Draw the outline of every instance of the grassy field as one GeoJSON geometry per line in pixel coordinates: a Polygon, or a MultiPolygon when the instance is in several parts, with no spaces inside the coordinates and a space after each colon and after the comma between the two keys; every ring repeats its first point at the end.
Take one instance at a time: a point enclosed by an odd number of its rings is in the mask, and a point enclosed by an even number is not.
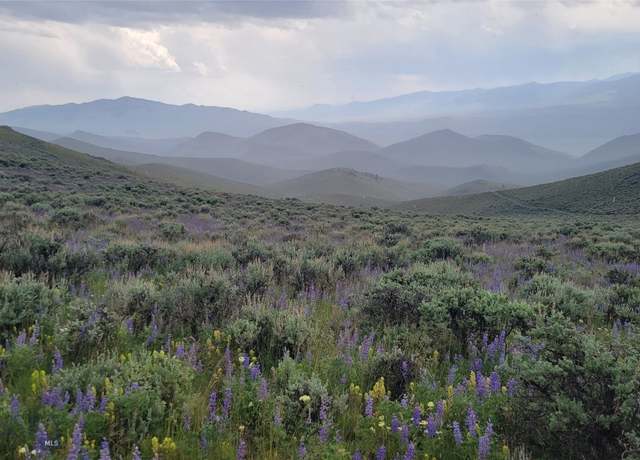
{"type": "MultiPolygon", "coordinates": [[[[220,193],[165,184],[102,161],[0,128],[0,458],[251,459],[575,459],[634,458],[640,448],[640,228],[633,201],[617,194],[616,204],[602,202],[584,183],[566,181],[579,204],[556,197],[555,188],[542,192],[504,191],[532,207],[563,207],[575,213],[522,213],[497,217],[432,216],[404,210],[358,209],[220,193]]],[[[611,186],[617,192],[637,193],[633,166],[616,172],[611,186]]]]}

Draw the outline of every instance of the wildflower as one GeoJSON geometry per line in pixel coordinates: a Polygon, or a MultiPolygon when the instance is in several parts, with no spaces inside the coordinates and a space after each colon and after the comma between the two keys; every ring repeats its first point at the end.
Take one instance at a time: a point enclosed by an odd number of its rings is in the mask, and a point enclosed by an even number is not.
{"type": "Polygon", "coordinates": [[[419,406],[417,404],[414,408],[412,415],[412,420],[414,425],[417,426],[420,424],[421,416],[421,410],[419,406]]]}
{"type": "Polygon", "coordinates": [[[246,456],[247,452],[247,448],[246,443],[243,437],[240,437],[236,455],[236,460],[244,460],[246,456]]]}
{"type": "Polygon", "coordinates": [[[448,385],[452,385],[455,381],[455,379],[458,368],[455,364],[452,364],[450,368],[449,368],[447,381],[448,385]]]}
{"type": "Polygon", "coordinates": [[[437,435],[436,434],[437,427],[435,419],[433,415],[429,415],[428,419],[427,420],[427,427],[425,431],[428,437],[433,438],[437,435]]]}
{"type": "Polygon", "coordinates": [[[484,460],[488,457],[490,449],[491,442],[491,438],[493,434],[493,430],[492,423],[488,422],[485,432],[478,440],[478,460],[484,460]]]}
{"type": "Polygon", "coordinates": [[[266,379],[265,378],[261,378],[259,387],[258,392],[258,400],[260,401],[264,401],[268,398],[269,394],[268,383],[266,379]]]}
{"type": "Polygon", "coordinates": [[[359,450],[356,450],[356,453],[355,451],[352,457],[352,460],[362,460],[362,455],[359,450]]]}
{"type": "Polygon", "coordinates": [[[20,403],[16,395],[15,394],[11,396],[10,407],[10,412],[11,416],[15,419],[18,419],[20,415],[20,403]]]}
{"type": "Polygon", "coordinates": [[[325,443],[328,439],[328,435],[331,425],[331,421],[328,414],[328,407],[329,403],[327,398],[323,397],[321,401],[320,409],[319,414],[319,418],[322,424],[320,429],[319,436],[321,443],[325,443]]]}
{"type": "Polygon", "coordinates": [[[376,453],[375,460],[384,460],[386,455],[386,449],[384,446],[380,446],[377,450],[376,453]]]}
{"type": "Polygon", "coordinates": [[[81,416],[75,426],[73,432],[72,436],[71,445],[68,453],[67,460],[78,460],[81,452],[82,446],[82,440],[84,424],[84,420],[81,416]]]}
{"type": "Polygon", "coordinates": [[[484,377],[480,371],[476,374],[476,391],[479,398],[482,399],[486,396],[486,385],[485,383],[486,381],[484,377]]]}
{"type": "Polygon", "coordinates": [[[282,422],[281,409],[279,405],[277,405],[274,410],[274,415],[273,422],[276,427],[280,427],[282,424],[282,422]]]}
{"type": "Polygon", "coordinates": [[[412,442],[410,442],[404,455],[403,460],[413,460],[415,455],[415,444],[412,442]]]}
{"type": "Polygon", "coordinates": [[[223,410],[222,414],[224,419],[227,419],[229,416],[231,405],[233,395],[231,387],[227,387],[224,392],[223,405],[223,410]]]}
{"type": "Polygon", "coordinates": [[[305,395],[300,396],[299,400],[306,404],[310,402],[311,401],[311,397],[309,395],[303,394],[305,395]]]}
{"type": "Polygon", "coordinates": [[[469,406],[467,411],[466,422],[467,429],[470,434],[475,437],[475,436],[477,432],[476,426],[477,422],[477,418],[476,414],[471,406],[469,406]]]}
{"type": "Polygon", "coordinates": [[[231,353],[228,347],[225,350],[224,354],[225,366],[225,373],[227,377],[231,377],[233,373],[233,364],[231,356],[231,353]]]}
{"type": "Polygon", "coordinates": [[[214,388],[210,394],[208,407],[209,413],[209,420],[214,422],[217,418],[216,414],[217,410],[217,394],[214,388]]]}
{"type": "Polygon", "coordinates": [[[365,399],[365,416],[371,418],[369,417],[373,417],[373,399],[368,393],[365,399]]]}
{"type": "Polygon", "coordinates": [[[456,421],[454,421],[452,425],[453,427],[453,434],[456,445],[461,445],[463,440],[462,433],[460,428],[460,424],[456,421]]]}
{"type": "Polygon", "coordinates": [[[386,394],[385,384],[384,381],[384,377],[380,377],[378,381],[375,383],[371,392],[371,396],[376,400],[380,400],[383,399],[386,394]]]}
{"type": "Polygon", "coordinates": [[[499,374],[495,371],[493,371],[490,376],[490,386],[492,393],[497,393],[499,392],[501,387],[501,383],[499,374]]]}
{"type": "Polygon", "coordinates": [[[297,451],[299,460],[300,459],[302,459],[306,457],[306,452],[307,454],[306,448],[304,444],[305,443],[301,441],[297,451]]]}
{"type": "Polygon", "coordinates": [[[507,382],[507,393],[510,397],[514,396],[517,389],[517,382],[514,378],[510,378],[507,382]]]}
{"type": "Polygon", "coordinates": [[[53,356],[52,373],[56,373],[60,371],[63,367],[64,365],[62,356],[59,350],[55,349],[53,356]]]}
{"type": "Polygon", "coordinates": [[[103,438],[100,449],[100,455],[99,459],[102,460],[111,460],[109,445],[107,440],[103,438]]]}
{"type": "Polygon", "coordinates": [[[132,453],[132,460],[142,460],[140,451],[137,445],[134,445],[132,453]]]}
{"type": "Polygon", "coordinates": [[[395,415],[393,415],[391,419],[390,426],[391,432],[395,433],[395,432],[399,431],[399,420],[397,416],[395,415]]]}
{"type": "Polygon", "coordinates": [[[257,363],[250,365],[250,376],[252,380],[255,380],[260,376],[261,372],[260,365],[257,363]]]}
{"type": "Polygon", "coordinates": [[[36,453],[39,457],[45,457],[48,453],[48,445],[47,447],[48,439],[48,435],[46,431],[45,426],[41,423],[38,424],[38,429],[35,436],[35,445],[34,445],[36,453]]]}
{"type": "Polygon", "coordinates": [[[408,398],[406,394],[405,393],[402,397],[400,402],[401,406],[402,407],[406,409],[408,406],[408,398]]]}
{"type": "Polygon", "coordinates": [[[409,429],[407,424],[404,424],[401,429],[401,438],[403,442],[405,445],[408,444],[409,440],[409,429]]]}

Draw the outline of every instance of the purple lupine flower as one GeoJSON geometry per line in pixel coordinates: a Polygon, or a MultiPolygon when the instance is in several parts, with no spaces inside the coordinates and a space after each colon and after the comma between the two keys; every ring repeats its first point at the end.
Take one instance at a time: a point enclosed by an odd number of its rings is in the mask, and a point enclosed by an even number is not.
{"type": "Polygon", "coordinates": [[[368,359],[369,353],[370,350],[373,345],[374,339],[375,339],[375,335],[376,334],[372,333],[367,336],[366,336],[361,345],[360,353],[360,357],[363,361],[368,359]]]}
{"type": "Polygon", "coordinates": [[[304,442],[301,441],[297,451],[298,457],[300,459],[304,459],[306,456],[307,451],[305,445],[304,446],[304,442]]]}
{"type": "Polygon", "coordinates": [[[425,434],[430,438],[434,438],[436,435],[437,428],[437,424],[435,418],[431,415],[430,414],[427,420],[427,425],[425,430],[425,434]]]}
{"type": "Polygon", "coordinates": [[[103,439],[100,446],[100,453],[99,460],[111,460],[110,451],[108,442],[105,437],[103,439]]]}
{"type": "Polygon", "coordinates": [[[447,380],[448,385],[452,385],[455,381],[456,376],[458,368],[455,364],[452,364],[450,368],[449,368],[447,380]]]}
{"type": "Polygon", "coordinates": [[[478,444],[478,460],[485,460],[488,456],[490,451],[491,443],[491,439],[493,432],[492,423],[489,421],[483,435],[479,437],[478,444]]]}
{"type": "Polygon", "coordinates": [[[198,352],[199,348],[197,343],[192,343],[189,349],[188,356],[188,361],[196,372],[202,372],[203,368],[202,364],[198,358],[198,352]]]}
{"type": "Polygon", "coordinates": [[[48,445],[48,435],[44,425],[41,423],[38,424],[38,429],[35,436],[35,442],[34,446],[36,453],[39,458],[45,457],[48,453],[49,449],[48,445]]]}
{"type": "Polygon", "coordinates": [[[260,381],[260,384],[258,390],[258,397],[259,401],[264,401],[268,398],[269,394],[268,382],[267,381],[263,376],[260,381]]]}
{"type": "Polygon", "coordinates": [[[328,440],[328,436],[331,425],[331,421],[328,414],[329,404],[329,400],[325,397],[321,397],[321,403],[319,413],[319,418],[321,422],[321,426],[319,434],[320,443],[324,443],[328,440]]]}
{"type": "Polygon", "coordinates": [[[401,399],[400,403],[402,408],[406,409],[408,406],[408,398],[406,394],[404,394],[401,399]]]}
{"type": "Polygon", "coordinates": [[[183,359],[186,355],[184,344],[181,342],[176,346],[175,357],[179,359],[183,359]]]}
{"type": "Polygon", "coordinates": [[[403,360],[401,364],[401,373],[402,375],[404,380],[406,380],[408,376],[409,368],[408,362],[405,360],[403,360]]]}
{"type": "Polygon", "coordinates": [[[246,443],[243,437],[241,437],[239,441],[239,442],[236,455],[236,460],[244,460],[246,457],[247,452],[247,448],[246,443]]]}
{"type": "Polygon", "coordinates": [[[53,356],[52,373],[56,373],[63,369],[64,364],[62,356],[59,350],[56,349],[53,354],[53,356]]]}
{"type": "Polygon", "coordinates": [[[208,441],[205,435],[204,431],[203,430],[200,434],[199,442],[199,446],[202,451],[207,451],[208,449],[208,441]]]}
{"type": "Polygon", "coordinates": [[[132,318],[128,318],[127,320],[126,318],[125,325],[126,329],[129,334],[133,334],[134,332],[134,322],[132,318]]]}
{"type": "Polygon", "coordinates": [[[183,417],[183,431],[188,432],[191,430],[191,416],[188,414],[184,414],[183,417]]]}
{"type": "Polygon", "coordinates": [[[403,460],[413,460],[415,455],[415,444],[412,442],[410,442],[407,447],[407,449],[403,458],[403,460]]]}
{"type": "Polygon", "coordinates": [[[102,395],[101,398],[98,411],[100,412],[98,413],[104,414],[106,410],[109,400],[107,396],[106,395],[102,395]]]}
{"type": "Polygon", "coordinates": [[[477,421],[477,417],[475,412],[471,406],[469,406],[467,412],[466,419],[465,423],[468,431],[473,437],[475,437],[477,432],[476,427],[477,421]]]}
{"type": "Polygon", "coordinates": [[[256,363],[254,365],[250,366],[250,378],[255,381],[261,374],[260,364],[256,363]]]}
{"type": "Polygon", "coordinates": [[[384,460],[386,455],[386,448],[383,446],[381,446],[377,449],[375,459],[378,460],[384,460]]]}
{"type": "Polygon", "coordinates": [[[233,395],[231,387],[227,387],[224,392],[223,402],[222,415],[224,420],[228,419],[230,412],[233,395]]]}
{"type": "Polygon", "coordinates": [[[215,390],[214,388],[210,394],[208,406],[209,414],[209,421],[215,421],[217,418],[216,411],[217,413],[217,394],[215,390]]]}
{"type": "Polygon", "coordinates": [[[16,345],[18,346],[22,346],[26,344],[27,338],[26,331],[22,330],[16,339],[16,345]]]}
{"type": "Polygon", "coordinates": [[[60,389],[56,387],[43,391],[41,399],[42,404],[46,406],[53,407],[59,409],[63,409],[65,404],[64,399],[63,401],[62,393],[60,389]]]}
{"type": "Polygon", "coordinates": [[[445,407],[445,401],[443,400],[439,400],[436,405],[436,421],[438,425],[441,425],[443,421],[444,417],[445,407]]]}
{"type": "Polygon", "coordinates": [[[513,378],[510,378],[507,382],[507,393],[510,397],[514,396],[517,389],[517,380],[513,378]]]}
{"type": "Polygon", "coordinates": [[[419,426],[421,419],[421,411],[420,406],[416,405],[413,410],[412,415],[412,421],[415,426],[419,426]]]}
{"type": "Polygon", "coordinates": [[[82,437],[83,435],[84,421],[81,415],[79,419],[75,425],[73,431],[71,445],[68,453],[67,460],[78,460],[81,452],[82,446],[82,437]]]}
{"type": "Polygon", "coordinates": [[[403,442],[405,445],[408,444],[409,440],[409,428],[407,424],[403,424],[402,428],[401,429],[401,438],[403,442]]]}
{"type": "Polygon", "coordinates": [[[279,405],[276,405],[274,412],[273,422],[276,427],[280,427],[282,424],[282,422],[281,409],[279,405]]]}
{"type": "Polygon", "coordinates": [[[134,445],[132,453],[132,460],[142,460],[140,451],[137,445],[134,445]]]}
{"type": "Polygon", "coordinates": [[[154,343],[158,335],[159,331],[158,325],[156,321],[156,317],[155,313],[152,317],[149,336],[147,338],[145,344],[145,346],[149,347],[150,346],[154,343]]]}
{"type": "Polygon", "coordinates": [[[368,394],[367,393],[365,400],[365,416],[369,418],[373,417],[373,398],[368,394]]]}
{"type": "Polygon", "coordinates": [[[500,390],[501,386],[501,382],[499,374],[495,371],[493,371],[490,376],[490,382],[491,392],[494,393],[498,393],[500,390]]]}
{"type": "Polygon", "coordinates": [[[17,396],[15,394],[11,396],[10,407],[10,413],[13,419],[18,419],[20,415],[20,402],[17,396]]]}
{"type": "Polygon", "coordinates": [[[29,344],[33,346],[34,345],[36,345],[40,334],[40,328],[38,323],[36,322],[34,325],[33,331],[31,336],[29,340],[29,344]]]}
{"type": "Polygon", "coordinates": [[[463,441],[462,433],[461,431],[460,424],[456,421],[454,421],[452,425],[453,427],[453,434],[456,445],[461,445],[463,441]]]}
{"type": "Polygon", "coordinates": [[[486,396],[487,391],[486,384],[486,380],[484,376],[483,376],[481,372],[476,373],[476,391],[479,398],[482,399],[486,396]]]}
{"type": "Polygon", "coordinates": [[[400,427],[400,423],[398,417],[395,415],[393,415],[391,419],[390,426],[391,432],[394,433],[398,432],[400,427]]]}
{"type": "Polygon", "coordinates": [[[352,460],[361,460],[363,459],[362,455],[359,450],[356,450],[353,455],[352,458],[352,460]]]}

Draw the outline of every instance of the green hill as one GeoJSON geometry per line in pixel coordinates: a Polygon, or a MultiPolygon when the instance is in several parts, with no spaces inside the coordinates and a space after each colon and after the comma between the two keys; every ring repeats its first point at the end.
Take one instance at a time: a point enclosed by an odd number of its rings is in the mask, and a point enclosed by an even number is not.
{"type": "Polygon", "coordinates": [[[517,185],[507,183],[497,182],[482,179],[478,179],[460,184],[454,187],[448,189],[441,194],[444,196],[453,196],[474,194],[504,190],[511,189],[518,187],[517,185]]]}
{"type": "Polygon", "coordinates": [[[435,214],[490,215],[562,213],[591,214],[640,214],[640,163],[635,164],[590,175],[577,177],[556,182],[511,190],[452,197],[443,197],[411,201],[400,204],[397,208],[435,214]]]}

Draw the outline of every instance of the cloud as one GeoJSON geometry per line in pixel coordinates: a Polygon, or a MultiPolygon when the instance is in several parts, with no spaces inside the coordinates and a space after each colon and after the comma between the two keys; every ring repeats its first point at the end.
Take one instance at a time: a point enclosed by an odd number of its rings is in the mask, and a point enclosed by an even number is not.
{"type": "Polygon", "coordinates": [[[225,23],[242,21],[244,19],[286,19],[317,18],[347,15],[351,8],[350,3],[339,1],[293,0],[271,1],[226,0],[220,1],[191,1],[151,0],[134,1],[124,0],[93,1],[77,0],[53,1],[12,0],[0,2],[0,13],[27,20],[49,20],[74,24],[97,23],[121,26],[167,24],[189,22],[206,22],[225,23]]]}
{"type": "Polygon", "coordinates": [[[491,0],[480,2],[179,2],[0,2],[0,111],[31,104],[68,102],[127,95],[171,102],[232,106],[244,109],[264,111],[322,103],[335,103],[384,97],[424,89],[438,90],[511,84],[535,80],[547,81],[601,77],[640,69],[637,45],[640,41],[640,8],[637,2],[510,2],[491,0]]]}

